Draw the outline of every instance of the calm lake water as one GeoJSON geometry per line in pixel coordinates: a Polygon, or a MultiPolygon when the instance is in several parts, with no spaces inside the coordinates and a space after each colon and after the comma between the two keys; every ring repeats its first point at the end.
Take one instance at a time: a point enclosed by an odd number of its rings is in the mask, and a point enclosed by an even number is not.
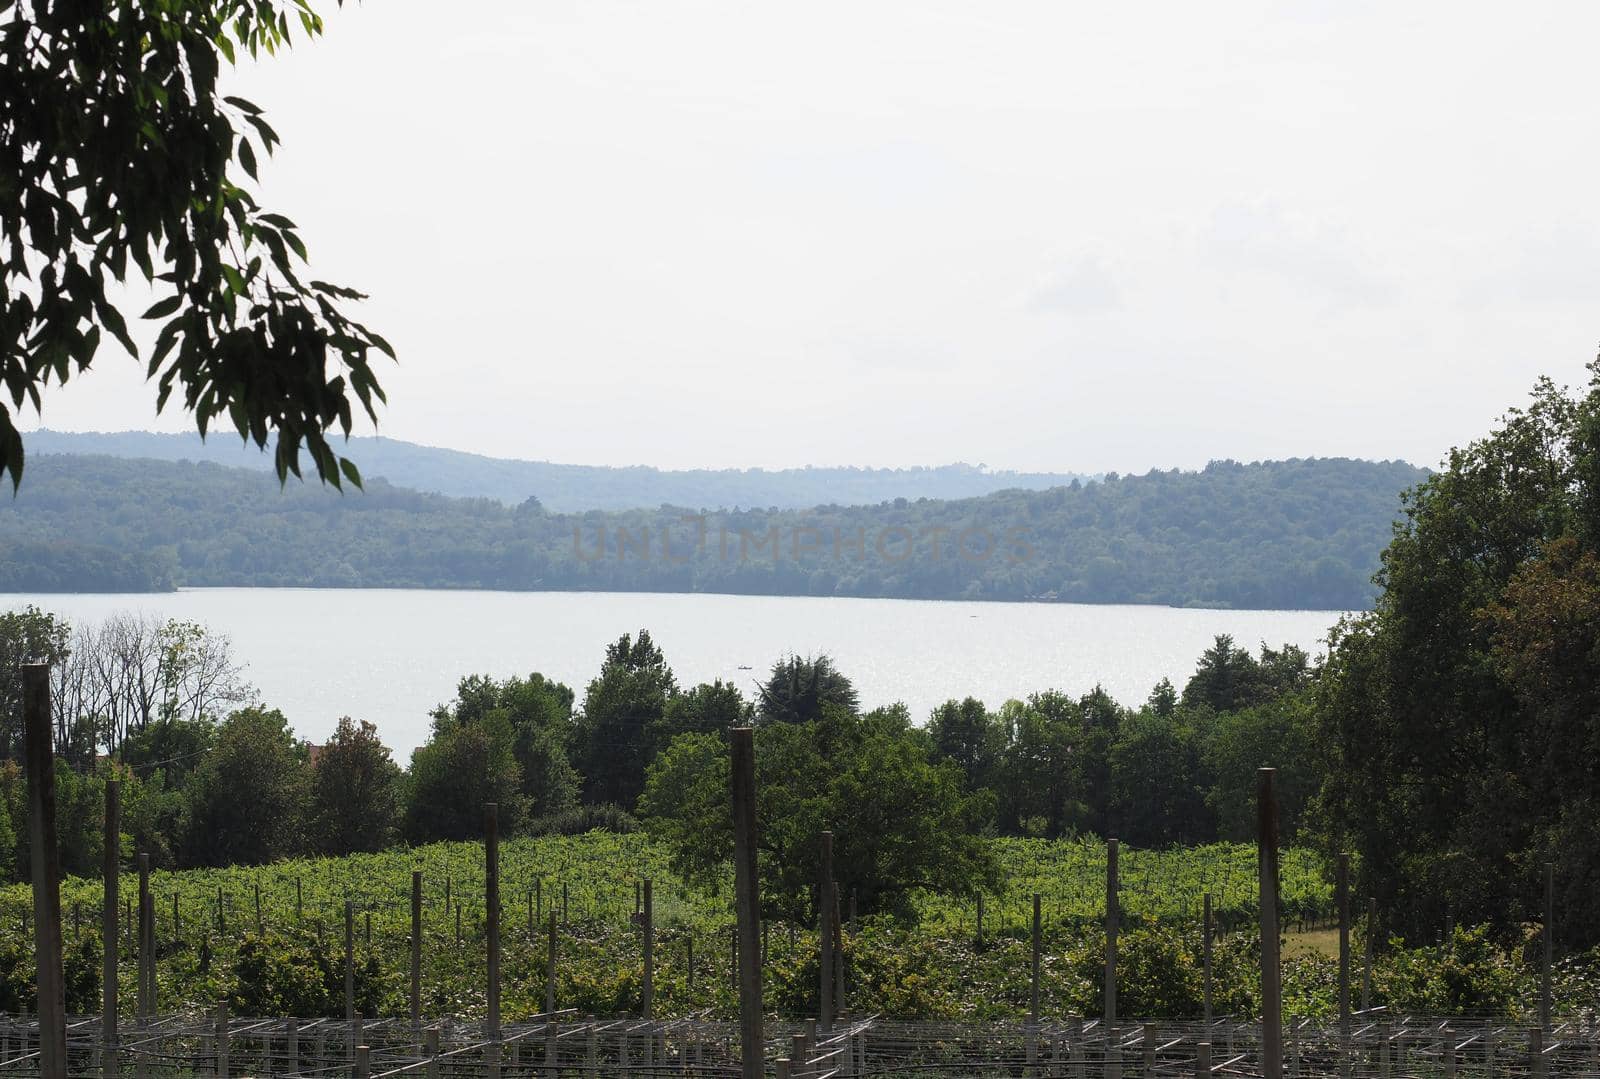
{"type": "Polygon", "coordinates": [[[227,635],[267,704],[282,709],[301,736],[320,741],[343,714],[374,722],[402,760],[427,736],[429,708],[452,697],[457,680],[474,672],[499,677],[539,671],[581,691],[598,670],[607,644],[626,632],[648,628],[684,686],[723,677],[752,695],[756,679],[782,654],[827,652],[854,682],[866,707],[903,700],[919,722],[945,698],[973,695],[995,707],[1008,698],[1055,687],[1079,695],[1099,683],[1124,704],[1138,704],[1164,675],[1180,687],[1216,634],[1229,633],[1244,647],[1291,642],[1317,654],[1338,613],[1322,611],[1206,611],[1155,607],[670,594],[258,589],[197,589],[157,595],[104,594],[36,595],[0,594],[0,611],[31,603],[77,622],[131,610],[196,621],[227,635]]]}

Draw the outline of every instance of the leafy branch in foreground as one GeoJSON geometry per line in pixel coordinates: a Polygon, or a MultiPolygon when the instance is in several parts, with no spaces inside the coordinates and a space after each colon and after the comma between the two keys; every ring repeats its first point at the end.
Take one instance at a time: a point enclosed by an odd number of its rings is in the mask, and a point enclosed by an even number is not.
{"type": "Polygon", "coordinates": [[[162,322],[147,362],[147,376],[156,381],[158,411],[177,392],[203,435],[223,415],[243,437],[262,447],[276,430],[275,465],[280,482],[300,473],[302,445],[322,482],[361,485],[360,471],[331,448],[325,434],[336,427],[349,436],[355,404],[373,420],[384,395],[370,365],[373,351],[395,356],[385,339],[343,314],[339,303],[364,298],[352,289],[300,276],[307,250],[292,220],[264,210],[240,184],[239,170],[255,181],[260,153],[270,155],[280,139],[253,102],[219,93],[220,62],[287,47],[295,23],[309,39],[322,32],[322,21],[305,0],[119,0],[103,4],[0,0],[0,379],[12,408],[0,403],[0,473],[21,484],[25,447],[12,415],[27,403],[41,410],[43,388],[89,369],[106,334],[137,358],[139,351],[115,298],[131,264],[163,295],[142,317],[162,322]]]}

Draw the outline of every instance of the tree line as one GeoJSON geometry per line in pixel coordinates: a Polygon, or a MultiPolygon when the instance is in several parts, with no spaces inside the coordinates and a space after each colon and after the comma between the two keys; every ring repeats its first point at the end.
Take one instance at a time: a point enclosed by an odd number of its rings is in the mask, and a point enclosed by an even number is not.
{"type": "Polygon", "coordinates": [[[159,590],[180,586],[413,587],[631,591],[1132,603],[1241,608],[1363,609],[1376,594],[1371,579],[1400,508],[1399,494],[1427,474],[1402,462],[1309,459],[1248,464],[1218,461],[1197,472],[1155,472],[1042,490],[1010,490],[958,500],[898,499],[868,506],[712,511],[673,506],[613,512],[554,513],[532,496],[516,506],[419,493],[372,480],[361,493],[294,484],[282,491],[269,475],[205,464],[41,455],[29,463],[34,481],[0,508],[0,591],[74,591],[104,587],[159,590]]]}
{"type": "MultiPolygon", "coordinates": [[[[1263,753],[1297,771],[1284,749],[1305,743],[1303,699],[1314,669],[1296,647],[1250,653],[1223,636],[1203,655],[1181,694],[1164,680],[1140,709],[1124,708],[1098,688],[1080,697],[1049,690],[990,709],[977,699],[949,700],[919,726],[902,704],[864,709],[850,680],[827,655],[781,657],[750,697],[728,681],[682,687],[647,629],[613,641],[583,693],[542,675],[464,678],[452,699],[433,709],[430,736],[402,769],[372,723],[343,718],[325,745],[308,744],[246,684],[226,639],[190,623],[126,616],[76,628],[31,607],[0,618],[0,858],[18,878],[27,867],[25,793],[20,765],[20,662],[38,657],[52,661],[62,854],[68,872],[92,873],[101,862],[99,821],[106,779],[121,779],[125,843],[163,867],[251,865],[304,854],[336,855],[481,835],[483,803],[497,802],[502,830],[511,835],[647,827],[668,841],[685,873],[714,880],[728,858],[726,732],[737,724],[757,727],[769,904],[791,918],[809,917],[817,832],[835,830],[839,871],[867,910],[906,911],[916,888],[967,892],[996,883],[987,837],[1116,834],[1142,847],[1246,837],[1251,776],[1263,753]]],[[[1285,830],[1295,835],[1304,779],[1290,781],[1285,830]]]]}
{"type": "MultiPolygon", "coordinates": [[[[563,513],[655,507],[662,505],[733,508],[755,506],[795,509],[828,503],[875,504],[895,497],[944,499],[972,497],[1008,488],[1043,489],[1096,478],[1087,474],[999,471],[963,463],[909,468],[832,467],[664,470],[649,466],[591,466],[502,458],[415,444],[387,437],[354,436],[349,441],[349,453],[367,477],[384,479],[398,487],[458,497],[488,498],[514,507],[535,494],[547,509],[563,513]]],[[[29,454],[103,455],[126,459],[209,462],[229,467],[271,470],[272,454],[230,439],[202,440],[198,435],[128,431],[111,433],[38,430],[28,435],[29,454]]]]}

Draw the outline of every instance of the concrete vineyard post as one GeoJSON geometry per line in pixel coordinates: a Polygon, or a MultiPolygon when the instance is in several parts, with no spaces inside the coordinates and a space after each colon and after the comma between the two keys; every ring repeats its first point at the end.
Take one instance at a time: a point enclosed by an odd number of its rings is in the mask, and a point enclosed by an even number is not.
{"type": "Polygon", "coordinates": [[[1209,1034],[1209,1030],[1213,1017],[1213,893],[1205,892],[1203,898],[1203,939],[1202,952],[1203,974],[1203,1018],[1209,1034]]]}
{"type": "Polygon", "coordinates": [[[41,1079],[65,1079],[67,1073],[65,995],[62,953],[59,885],[60,866],[56,824],[56,795],[49,673],[49,664],[27,664],[22,667],[24,695],[24,743],[29,813],[29,830],[39,1025],[40,1029],[39,1064],[41,1079]]]}
{"type": "Polygon", "coordinates": [[[759,913],[756,837],[757,822],[753,729],[741,726],[730,731],[731,795],[734,829],[734,851],[736,918],[736,943],[742,940],[741,961],[738,965],[738,988],[740,1020],[741,1072],[743,1079],[763,1079],[764,1064],[762,972],[758,953],[759,913]]]}
{"type": "Polygon", "coordinates": [[[1278,917],[1278,811],[1275,790],[1275,768],[1260,768],[1257,788],[1259,907],[1261,941],[1262,1079],[1282,1079],[1282,1036],[1280,947],[1278,917]]]}
{"type": "Polygon", "coordinates": [[[103,867],[102,939],[104,943],[102,965],[102,1039],[104,1043],[102,1062],[104,1079],[118,1079],[120,1073],[118,1015],[118,914],[120,866],[120,780],[107,781],[105,792],[103,867]]]}

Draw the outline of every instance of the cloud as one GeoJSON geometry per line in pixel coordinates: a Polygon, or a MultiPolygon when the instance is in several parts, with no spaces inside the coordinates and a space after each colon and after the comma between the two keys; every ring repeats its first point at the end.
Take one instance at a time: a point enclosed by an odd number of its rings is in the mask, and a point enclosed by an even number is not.
{"type": "Polygon", "coordinates": [[[1578,304],[1590,309],[1600,300],[1600,239],[1588,225],[1566,223],[1531,231],[1505,243],[1483,259],[1481,271],[1462,285],[1458,299],[1462,306],[1473,308],[1501,306],[1562,307],[1578,304]]]}
{"type": "Polygon", "coordinates": [[[1201,239],[1200,256],[1213,268],[1267,276],[1280,284],[1339,306],[1374,306],[1386,304],[1394,292],[1394,283],[1368,265],[1368,259],[1340,229],[1307,216],[1286,214],[1280,207],[1271,203],[1221,205],[1214,211],[1201,239]]]}
{"type": "Polygon", "coordinates": [[[1029,298],[1027,306],[1032,311],[1077,313],[1115,310],[1122,306],[1121,291],[1114,277],[1098,258],[1089,256],[1080,258],[1050,274],[1029,298]]]}

